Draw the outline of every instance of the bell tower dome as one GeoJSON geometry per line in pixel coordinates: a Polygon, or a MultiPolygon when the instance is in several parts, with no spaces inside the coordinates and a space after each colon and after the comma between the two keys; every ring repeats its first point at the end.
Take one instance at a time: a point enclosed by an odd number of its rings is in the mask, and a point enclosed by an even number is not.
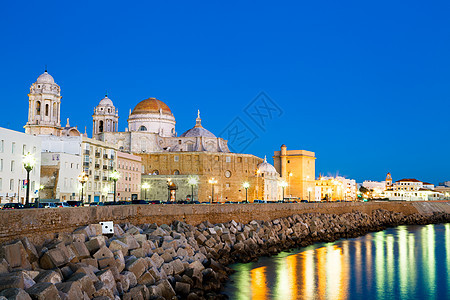
{"type": "Polygon", "coordinates": [[[38,77],[35,83],[32,84],[30,88],[30,93],[28,94],[29,100],[28,122],[24,127],[26,133],[37,135],[54,135],[58,136],[61,135],[60,110],[61,97],[60,92],[60,87],[55,82],[52,76],[46,71],[38,77]]]}
{"type": "Polygon", "coordinates": [[[118,111],[113,104],[112,100],[106,95],[100,102],[98,106],[94,108],[93,121],[93,138],[98,139],[100,134],[107,132],[118,132],[118,121],[119,117],[118,115],[118,111]]]}

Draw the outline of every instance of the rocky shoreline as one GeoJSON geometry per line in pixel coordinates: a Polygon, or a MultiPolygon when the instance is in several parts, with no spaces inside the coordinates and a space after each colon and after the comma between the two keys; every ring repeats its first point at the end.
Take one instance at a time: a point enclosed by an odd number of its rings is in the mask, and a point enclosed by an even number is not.
{"type": "Polygon", "coordinates": [[[218,224],[207,222],[194,226],[176,220],[169,225],[145,224],[135,226],[130,224],[114,225],[114,234],[103,236],[101,225],[93,224],[79,228],[70,234],[59,234],[42,245],[33,245],[26,237],[0,246],[0,299],[94,299],[98,300],[115,299],[228,299],[220,291],[232,270],[227,265],[238,262],[247,262],[255,260],[262,256],[273,255],[286,250],[305,246],[318,242],[329,242],[344,238],[350,238],[400,225],[419,225],[450,222],[450,214],[443,213],[406,215],[381,209],[373,211],[370,215],[356,211],[339,215],[315,213],[309,213],[266,221],[252,221],[246,225],[234,221],[218,224]]]}

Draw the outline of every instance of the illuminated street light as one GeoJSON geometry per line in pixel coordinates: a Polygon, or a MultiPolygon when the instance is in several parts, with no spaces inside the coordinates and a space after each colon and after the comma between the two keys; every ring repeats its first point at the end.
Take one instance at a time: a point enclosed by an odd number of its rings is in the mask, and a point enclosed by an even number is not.
{"type": "Polygon", "coordinates": [[[285,181],[282,181],[280,184],[280,185],[282,188],[282,200],[284,203],[284,197],[285,187],[289,186],[287,185],[289,184],[285,181]]]}
{"type": "Polygon", "coordinates": [[[29,174],[30,172],[34,167],[36,163],[36,161],[33,155],[29,152],[23,156],[23,165],[25,169],[27,172],[27,179],[26,198],[26,204],[30,203],[29,202],[29,196],[30,182],[30,178],[29,174]]]}
{"type": "Polygon", "coordinates": [[[147,183],[149,182],[144,182],[142,185],[142,189],[144,189],[145,195],[144,200],[147,200],[147,191],[150,187],[151,186],[147,183]]]}
{"type": "Polygon", "coordinates": [[[107,200],[108,195],[109,191],[109,189],[106,185],[103,189],[103,194],[105,194],[105,199],[107,200]]]}
{"type": "Polygon", "coordinates": [[[209,179],[209,181],[208,181],[211,185],[212,192],[211,203],[213,202],[214,198],[214,185],[217,184],[218,181],[213,177],[214,178],[209,179]]]}
{"type": "Polygon", "coordinates": [[[293,173],[291,172],[288,173],[289,179],[288,177],[289,183],[288,181],[289,191],[289,197],[290,197],[292,196],[290,188],[291,188],[291,186],[290,182],[291,178],[293,175],[293,173]]]}
{"type": "Polygon", "coordinates": [[[244,189],[245,187],[246,193],[246,203],[248,203],[248,189],[250,185],[248,182],[244,182],[243,185],[244,189]]]}
{"type": "Polygon", "coordinates": [[[120,173],[116,170],[115,170],[111,172],[110,177],[112,181],[113,179],[114,185],[114,200],[112,201],[116,202],[116,185],[117,181],[120,177],[120,173]]]}
{"type": "Polygon", "coordinates": [[[80,182],[82,187],[81,190],[81,202],[83,203],[84,186],[84,185],[88,180],[88,175],[84,172],[82,172],[78,177],[78,181],[80,182]]]}
{"type": "Polygon", "coordinates": [[[194,185],[195,187],[198,183],[198,179],[196,177],[190,176],[188,179],[188,184],[191,185],[191,203],[193,203],[194,199],[194,185]]]}

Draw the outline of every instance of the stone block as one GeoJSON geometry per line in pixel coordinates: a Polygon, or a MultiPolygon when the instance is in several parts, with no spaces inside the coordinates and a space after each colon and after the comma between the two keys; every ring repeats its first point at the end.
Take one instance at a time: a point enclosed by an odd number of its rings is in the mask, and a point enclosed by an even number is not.
{"type": "Polygon", "coordinates": [[[128,282],[128,284],[130,288],[136,286],[137,284],[137,279],[134,273],[127,271],[123,271],[121,275],[125,277],[128,282]]]}
{"type": "Polygon", "coordinates": [[[59,292],[63,294],[63,300],[67,299],[68,300],[74,300],[83,299],[83,294],[82,292],[80,283],[76,281],[67,281],[69,282],[65,282],[56,284],[56,288],[57,288],[59,292]]]}
{"type": "Polygon", "coordinates": [[[54,284],[59,283],[63,280],[62,279],[61,274],[55,271],[51,270],[46,270],[41,272],[40,272],[38,276],[33,280],[38,283],[45,282],[54,284]]]}
{"type": "Polygon", "coordinates": [[[142,258],[138,258],[140,259],[133,260],[126,264],[126,270],[127,270],[131,272],[138,278],[145,272],[146,268],[146,264],[144,259],[142,258]]]}
{"type": "Polygon", "coordinates": [[[112,291],[116,289],[115,279],[111,270],[102,270],[104,271],[100,271],[96,274],[99,280],[105,284],[106,288],[112,291]]]}
{"type": "Polygon", "coordinates": [[[149,291],[145,285],[139,285],[133,288],[128,292],[123,295],[123,300],[142,300],[149,299],[150,297],[149,291]]]}
{"type": "Polygon", "coordinates": [[[175,285],[175,291],[178,295],[187,296],[189,294],[190,290],[190,285],[188,283],[180,282],[176,282],[175,285]]]}
{"type": "Polygon", "coordinates": [[[102,258],[104,258],[109,257],[114,259],[114,256],[111,250],[105,246],[103,246],[97,250],[93,255],[94,258],[98,260],[102,258]]]}
{"type": "Polygon", "coordinates": [[[1,258],[3,259],[0,259],[0,275],[2,274],[9,273],[11,271],[10,268],[9,264],[5,258],[1,258]]]}
{"type": "Polygon", "coordinates": [[[174,290],[168,280],[162,280],[156,285],[160,288],[161,292],[161,295],[166,299],[172,299],[172,297],[176,296],[176,294],[174,290]]]}
{"type": "Polygon", "coordinates": [[[74,233],[72,234],[73,240],[73,242],[78,242],[82,243],[86,242],[87,238],[88,237],[84,234],[80,233],[74,233]]]}
{"type": "Polygon", "coordinates": [[[179,259],[175,259],[177,260],[173,260],[170,264],[172,265],[174,275],[176,275],[181,274],[184,270],[185,269],[183,264],[181,260],[179,259]]]}
{"type": "Polygon", "coordinates": [[[59,295],[58,291],[54,284],[47,282],[42,282],[34,285],[26,290],[26,291],[31,297],[34,300],[61,299],[59,295]]]}
{"type": "Polygon", "coordinates": [[[29,240],[27,237],[25,237],[21,239],[22,244],[25,249],[27,254],[28,254],[28,258],[31,263],[37,261],[39,257],[39,256],[35,247],[29,240]]]}
{"type": "Polygon", "coordinates": [[[68,279],[68,282],[72,281],[74,282],[78,282],[80,285],[82,291],[87,294],[88,297],[92,297],[95,291],[93,279],[89,276],[83,273],[77,273],[68,279]]]}
{"type": "Polygon", "coordinates": [[[98,258],[98,263],[99,269],[104,269],[108,267],[116,266],[116,262],[114,258],[112,257],[107,257],[99,259],[98,258]]]}
{"type": "Polygon", "coordinates": [[[115,299],[113,291],[110,288],[109,290],[107,286],[104,282],[100,281],[97,281],[94,285],[94,286],[96,290],[93,295],[94,299],[97,297],[107,297],[107,299],[115,299]]]}
{"type": "Polygon", "coordinates": [[[147,285],[155,283],[155,279],[150,273],[146,271],[137,279],[137,282],[138,284],[147,285]]]}
{"type": "Polygon", "coordinates": [[[160,268],[163,263],[164,263],[164,259],[161,257],[156,253],[154,253],[151,257],[151,258],[155,264],[157,268],[160,268]]]}
{"type": "Polygon", "coordinates": [[[127,256],[129,248],[129,246],[125,243],[119,240],[114,240],[110,243],[109,248],[113,253],[115,250],[119,250],[122,252],[123,256],[127,256]]]}
{"type": "Polygon", "coordinates": [[[130,255],[132,255],[138,258],[142,258],[147,256],[148,252],[149,251],[143,248],[137,248],[139,249],[135,249],[130,251],[130,255]]]}
{"type": "Polygon", "coordinates": [[[90,256],[90,253],[88,249],[85,244],[86,243],[78,242],[74,242],[70,244],[67,247],[71,249],[76,257],[80,260],[91,257],[90,256]]]}
{"type": "Polygon", "coordinates": [[[29,260],[28,255],[21,241],[17,241],[10,244],[2,245],[0,248],[0,258],[4,258],[12,269],[16,268],[27,269],[31,269],[31,265],[29,260]]]}
{"type": "Polygon", "coordinates": [[[131,250],[139,248],[139,244],[134,237],[135,236],[129,235],[125,235],[124,237],[117,239],[119,240],[127,245],[128,245],[128,249],[131,250]]]}
{"type": "Polygon", "coordinates": [[[82,259],[81,262],[82,263],[84,264],[93,266],[93,267],[98,269],[98,264],[97,259],[93,258],[84,258],[86,259],[82,259]]]}
{"type": "Polygon", "coordinates": [[[86,243],[85,241],[85,245],[91,254],[97,251],[103,246],[105,246],[105,241],[103,236],[99,237],[94,237],[90,238],[86,243]]]}
{"type": "Polygon", "coordinates": [[[161,266],[161,270],[164,270],[165,274],[169,275],[167,276],[172,276],[173,274],[173,265],[172,267],[171,263],[165,263],[161,266]]]}
{"type": "Polygon", "coordinates": [[[0,292],[0,299],[11,300],[32,300],[32,299],[28,293],[24,290],[20,288],[8,288],[10,289],[6,289],[0,292]]]}
{"type": "Polygon", "coordinates": [[[44,269],[55,269],[55,268],[63,266],[69,262],[66,256],[61,249],[57,248],[54,248],[49,250],[42,255],[40,259],[40,266],[44,269]]]}

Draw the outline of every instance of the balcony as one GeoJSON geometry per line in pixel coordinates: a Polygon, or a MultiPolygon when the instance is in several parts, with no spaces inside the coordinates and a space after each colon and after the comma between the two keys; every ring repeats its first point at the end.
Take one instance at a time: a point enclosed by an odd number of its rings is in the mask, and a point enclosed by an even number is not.
{"type": "Polygon", "coordinates": [[[93,179],[98,181],[100,177],[100,176],[95,175],[94,177],[95,178],[93,179]]]}
{"type": "Polygon", "coordinates": [[[84,162],[83,165],[85,167],[89,167],[90,165],[90,163],[88,162],[84,162]]]}
{"type": "Polygon", "coordinates": [[[105,153],[103,156],[104,159],[107,159],[108,157],[107,153],[106,155],[105,153]]]}
{"type": "Polygon", "coordinates": [[[95,156],[96,158],[100,158],[101,155],[100,152],[95,152],[95,156]]]}
{"type": "Polygon", "coordinates": [[[109,179],[105,176],[103,176],[102,179],[103,181],[107,181],[109,179]]]}
{"type": "Polygon", "coordinates": [[[103,165],[103,170],[107,170],[108,166],[107,168],[107,165],[103,165]]]}
{"type": "Polygon", "coordinates": [[[90,155],[90,150],[84,150],[84,154],[86,155],[90,155]]]}
{"type": "Polygon", "coordinates": [[[95,164],[95,169],[99,169],[100,167],[100,165],[99,164],[95,164]]]}

